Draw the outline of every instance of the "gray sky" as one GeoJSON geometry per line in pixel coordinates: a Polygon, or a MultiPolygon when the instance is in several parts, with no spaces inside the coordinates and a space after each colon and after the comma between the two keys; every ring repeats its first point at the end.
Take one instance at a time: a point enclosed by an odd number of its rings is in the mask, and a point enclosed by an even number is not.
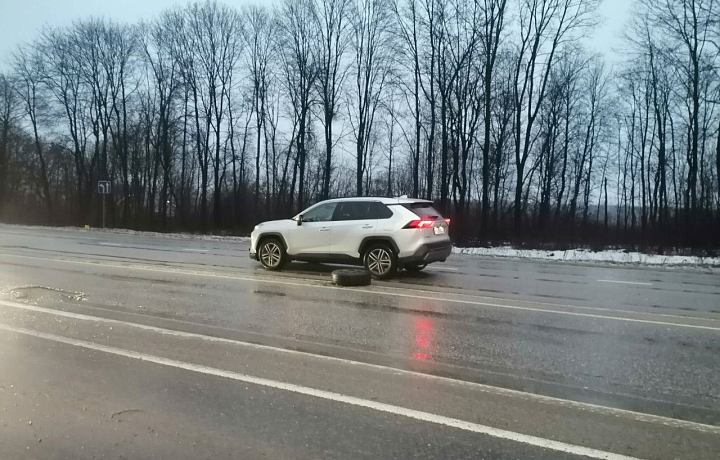
{"type": "MultiPolygon", "coordinates": [[[[66,25],[77,19],[92,16],[103,16],[124,22],[135,22],[141,19],[150,19],[166,9],[176,4],[185,4],[184,0],[0,0],[0,69],[7,69],[12,52],[20,44],[32,40],[43,25],[59,26],[66,25]]],[[[621,37],[624,25],[629,17],[632,4],[636,0],[604,0],[599,12],[603,23],[589,40],[587,46],[605,54],[611,62],[618,60],[613,51],[621,45],[621,37]]],[[[238,6],[250,2],[246,0],[224,0],[228,4],[238,6]]],[[[259,0],[255,3],[274,3],[273,0],[259,0]]]]}

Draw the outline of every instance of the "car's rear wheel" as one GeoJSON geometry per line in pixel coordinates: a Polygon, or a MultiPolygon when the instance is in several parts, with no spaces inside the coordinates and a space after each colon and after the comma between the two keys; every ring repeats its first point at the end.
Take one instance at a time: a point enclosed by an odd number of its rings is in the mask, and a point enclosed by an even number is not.
{"type": "Polygon", "coordinates": [[[277,238],[269,238],[262,241],[258,250],[258,259],[265,268],[271,270],[281,270],[287,261],[287,254],[282,243],[277,238]]]}
{"type": "Polygon", "coordinates": [[[408,264],[404,266],[404,269],[408,271],[414,272],[418,272],[424,269],[428,265],[425,263],[421,263],[423,264],[408,264]]]}
{"type": "Polygon", "coordinates": [[[383,279],[388,278],[395,274],[397,267],[397,257],[393,250],[388,246],[384,244],[371,244],[366,250],[363,259],[364,265],[366,268],[374,278],[383,279]]]}

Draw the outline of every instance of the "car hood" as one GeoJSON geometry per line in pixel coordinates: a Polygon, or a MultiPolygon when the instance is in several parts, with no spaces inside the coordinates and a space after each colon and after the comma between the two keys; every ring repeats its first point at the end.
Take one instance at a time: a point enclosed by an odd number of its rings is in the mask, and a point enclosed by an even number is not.
{"type": "Polygon", "coordinates": [[[288,219],[284,219],[280,220],[276,220],[263,222],[256,226],[256,230],[263,231],[263,232],[275,230],[282,230],[297,226],[296,220],[288,219]]]}

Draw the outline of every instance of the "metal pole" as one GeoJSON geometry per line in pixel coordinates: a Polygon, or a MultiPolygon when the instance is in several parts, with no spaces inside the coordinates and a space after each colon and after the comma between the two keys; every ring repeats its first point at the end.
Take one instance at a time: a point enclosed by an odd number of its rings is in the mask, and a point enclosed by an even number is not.
{"type": "Polygon", "coordinates": [[[102,196],[102,227],[104,230],[105,226],[105,199],[106,195],[104,193],[102,196]]]}

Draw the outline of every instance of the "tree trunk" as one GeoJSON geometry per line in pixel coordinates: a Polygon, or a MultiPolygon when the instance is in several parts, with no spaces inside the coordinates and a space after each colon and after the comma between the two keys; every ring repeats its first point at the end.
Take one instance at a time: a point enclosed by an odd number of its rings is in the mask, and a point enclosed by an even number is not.
{"type": "MultiPolygon", "coordinates": [[[[10,101],[5,101],[8,104],[7,109],[2,107],[3,111],[2,126],[0,126],[0,218],[4,217],[4,213],[7,202],[8,181],[9,153],[10,118],[10,101]]],[[[10,92],[9,87],[6,91],[10,92]]]]}
{"type": "Polygon", "coordinates": [[[718,201],[717,220],[717,224],[720,228],[720,125],[718,129],[718,134],[716,146],[716,175],[718,195],[718,201]]]}
{"type": "MultiPolygon", "coordinates": [[[[48,179],[46,162],[38,132],[36,115],[34,113],[30,115],[33,129],[35,148],[40,162],[41,170],[41,174],[40,179],[47,211],[46,221],[49,223],[53,223],[53,213],[52,198],[50,194],[49,180],[48,179]]],[[[33,100],[33,108],[35,104],[33,100]]],[[[35,97],[33,93],[33,98],[35,97]]]]}
{"type": "Polygon", "coordinates": [[[489,218],[488,220],[489,208],[490,166],[490,143],[492,107],[491,103],[492,91],[491,85],[492,81],[491,75],[492,69],[491,65],[486,64],[484,95],[484,138],[482,152],[482,178],[481,207],[481,233],[486,239],[489,235],[489,218]]]}

